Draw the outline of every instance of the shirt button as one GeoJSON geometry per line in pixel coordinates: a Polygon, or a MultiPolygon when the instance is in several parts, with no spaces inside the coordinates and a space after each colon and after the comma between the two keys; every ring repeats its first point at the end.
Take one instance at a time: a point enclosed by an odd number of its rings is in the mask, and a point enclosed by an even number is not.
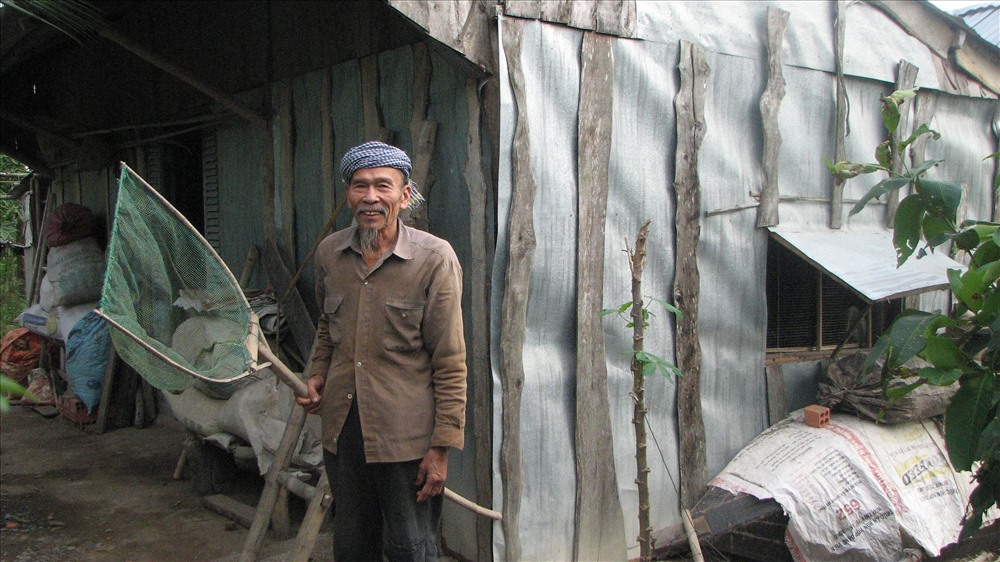
{"type": "Polygon", "coordinates": [[[336,438],[335,436],[333,439],[333,442],[337,442],[338,440],[337,436],[336,438]]]}
{"type": "Polygon", "coordinates": [[[362,366],[362,362],[358,361],[356,364],[357,367],[361,367],[362,366]]]}
{"type": "Polygon", "coordinates": [[[366,286],[368,285],[368,281],[367,280],[362,283],[366,286]]]}
{"type": "Polygon", "coordinates": [[[348,393],[347,395],[347,399],[353,399],[353,395],[352,393],[348,393]]]}
{"type": "Polygon", "coordinates": [[[401,312],[401,316],[405,318],[406,316],[407,318],[407,313],[403,312],[402,314],[401,312]]]}

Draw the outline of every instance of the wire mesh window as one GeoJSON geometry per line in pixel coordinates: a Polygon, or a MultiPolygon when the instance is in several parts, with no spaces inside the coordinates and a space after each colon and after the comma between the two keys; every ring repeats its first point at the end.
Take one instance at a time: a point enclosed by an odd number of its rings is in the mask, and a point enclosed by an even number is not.
{"type": "Polygon", "coordinates": [[[870,303],[841,282],[818,269],[774,239],[769,237],[767,264],[767,301],[768,319],[766,343],[768,351],[813,350],[836,347],[842,343],[852,347],[869,347],[901,310],[901,300],[870,303]]]}

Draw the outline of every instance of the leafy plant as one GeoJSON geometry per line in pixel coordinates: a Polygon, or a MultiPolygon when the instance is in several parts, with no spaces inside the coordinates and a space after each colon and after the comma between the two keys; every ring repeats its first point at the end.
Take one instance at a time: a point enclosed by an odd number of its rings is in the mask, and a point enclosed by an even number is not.
{"type": "MultiPolygon", "coordinates": [[[[600,317],[616,314],[626,322],[625,326],[633,331],[630,367],[633,377],[632,397],[634,404],[632,421],[636,440],[636,479],[639,510],[638,514],[639,530],[638,542],[640,549],[639,560],[643,562],[652,560],[653,541],[650,520],[650,503],[648,483],[649,470],[646,452],[646,409],[644,399],[644,377],[659,372],[669,380],[682,374],[674,364],[644,350],[644,332],[653,314],[649,309],[649,305],[644,303],[641,291],[641,283],[650,221],[647,220],[639,229],[634,250],[626,248],[632,279],[632,299],[616,308],[601,310],[600,317]]],[[[681,316],[681,311],[663,300],[647,297],[652,302],[660,303],[668,312],[681,316]]]]}
{"type": "MultiPolygon", "coordinates": [[[[658,372],[668,380],[672,381],[674,376],[681,376],[682,374],[679,368],[671,362],[667,361],[656,355],[647,351],[631,349],[627,352],[640,363],[643,376],[649,376],[658,372]]],[[[649,319],[656,315],[649,308],[649,303],[655,303],[661,305],[666,311],[679,317],[683,317],[683,313],[678,309],[664,300],[646,296],[648,303],[643,305],[640,301],[641,309],[641,316],[644,328],[649,328],[649,319]]],[[[615,314],[625,322],[625,327],[629,329],[634,327],[635,323],[631,318],[630,310],[637,303],[629,301],[616,308],[602,309],[599,314],[602,317],[615,314]]]]}
{"type": "MultiPolygon", "coordinates": [[[[893,239],[899,266],[916,253],[917,260],[947,242],[970,257],[968,270],[949,269],[948,280],[955,301],[953,314],[905,310],[873,347],[866,367],[870,367],[879,357],[885,356],[882,374],[884,389],[892,377],[902,374],[899,367],[916,355],[932,365],[915,371],[919,381],[886,395],[895,400],[923,384],[960,386],[945,413],[945,442],[954,469],[974,472],[976,482],[963,524],[963,539],[981,526],[985,511],[1000,502],[1000,422],[998,418],[1000,355],[1000,223],[967,220],[958,225],[957,214],[963,191],[957,182],[925,178],[927,172],[941,160],[928,160],[908,167],[903,156],[915,140],[926,134],[937,140],[941,135],[922,124],[904,141],[891,140],[899,124],[900,106],[916,95],[916,89],[897,92],[882,98],[883,124],[891,137],[876,148],[876,164],[859,164],[848,162],[826,163],[831,173],[839,179],[875,172],[887,174],[852,208],[851,215],[860,211],[869,201],[909,185],[913,192],[900,202],[896,213],[893,239]]],[[[1000,175],[994,179],[995,196],[1000,196],[1000,175]]],[[[1000,158],[998,152],[986,158],[1000,158]]]]}

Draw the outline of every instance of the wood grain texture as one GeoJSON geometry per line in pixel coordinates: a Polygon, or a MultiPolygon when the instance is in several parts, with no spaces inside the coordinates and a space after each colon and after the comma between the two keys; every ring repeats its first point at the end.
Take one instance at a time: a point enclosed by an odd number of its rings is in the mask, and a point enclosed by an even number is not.
{"type": "MultiPolygon", "coordinates": [[[[469,218],[471,261],[468,268],[471,281],[469,292],[471,320],[470,367],[469,375],[472,379],[473,425],[475,437],[475,459],[476,503],[492,508],[492,404],[492,380],[489,351],[489,310],[490,278],[487,263],[488,255],[487,214],[488,210],[487,191],[489,187],[483,174],[482,145],[480,122],[481,108],[477,81],[471,78],[466,81],[466,98],[468,109],[468,121],[466,159],[463,175],[469,191],[470,212],[469,218]]],[[[485,518],[477,518],[477,560],[488,562],[492,557],[492,521],[485,518]]]]}
{"type": "MultiPolygon", "coordinates": [[[[836,20],[835,25],[835,62],[836,88],[835,154],[834,162],[840,162],[846,160],[846,153],[845,144],[848,131],[847,122],[849,108],[843,69],[846,20],[848,4],[847,0],[837,0],[836,20]]],[[[831,197],[830,220],[829,225],[832,230],[841,228],[843,221],[843,187],[846,180],[834,179],[831,197]]]]}
{"type": "Polygon", "coordinates": [[[782,44],[790,13],[770,6],[767,11],[767,43],[769,75],[767,85],[759,103],[762,120],[764,145],[763,166],[764,181],[756,224],[757,228],[779,225],[779,152],[782,141],[779,124],[778,115],[785,92],[785,81],[782,71],[782,44]]]}
{"type": "Polygon", "coordinates": [[[612,128],[614,62],[611,37],[585,31],[581,52],[580,99],[578,122],[578,154],[577,171],[578,183],[577,335],[576,412],[575,434],[576,494],[574,529],[574,560],[616,560],[625,558],[624,522],[619,497],[614,463],[608,460],[614,458],[603,326],[599,313],[603,306],[605,238],[612,128]]]}
{"type": "MultiPolygon", "coordinates": [[[[513,186],[508,225],[509,234],[507,267],[501,317],[501,366],[502,442],[500,450],[500,471],[503,484],[503,529],[507,560],[518,560],[522,557],[519,533],[519,519],[523,480],[520,407],[525,375],[523,358],[530,279],[536,240],[533,225],[533,212],[536,184],[530,165],[531,155],[527,115],[519,109],[512,150],[513,172],[513,186]]],[[[503,46],[507,60],[511,84],[517,107],[525,108],[527,104],[521,59],[523,23],[508,19],[504,23],[503,46]]]]}
{"type": "Polygon", "coordinates": [[[673,295],[675,304],[685,315],[676,321],[676,351],[677,365],[684,374],[677,381],[678,424],[680,428],[680,473],[682,507],[693,507],[704,490],[706,479],[706,458],[704,425],[701,407],[700,386],[701,351],[697,328],[700,278],[697,262],[697,247],[700,234],[700,186],[698,178],[698,151],[705,132],[704,102],[710,70],[702,47],[682,40],[679,66],[680,76],[680,88],[674,102],[676,116],[677,142],[674,185],[677,201],[675,225],[676,231],[676,269],[673,295]]]}

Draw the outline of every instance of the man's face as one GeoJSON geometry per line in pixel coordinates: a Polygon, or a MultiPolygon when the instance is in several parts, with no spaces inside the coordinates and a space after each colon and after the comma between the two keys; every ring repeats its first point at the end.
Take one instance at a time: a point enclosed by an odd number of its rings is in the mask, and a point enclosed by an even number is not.
{"type": "Polygon", "coordinates": [[[405,179],[402,171],[391,167],[378,167],[358,169],[346,187],[346,193],[348,204],[360,228],[377,230],[393,236],[399,212],[408,205],[410,197],[409,185],[404,183],[405,179]]]}

